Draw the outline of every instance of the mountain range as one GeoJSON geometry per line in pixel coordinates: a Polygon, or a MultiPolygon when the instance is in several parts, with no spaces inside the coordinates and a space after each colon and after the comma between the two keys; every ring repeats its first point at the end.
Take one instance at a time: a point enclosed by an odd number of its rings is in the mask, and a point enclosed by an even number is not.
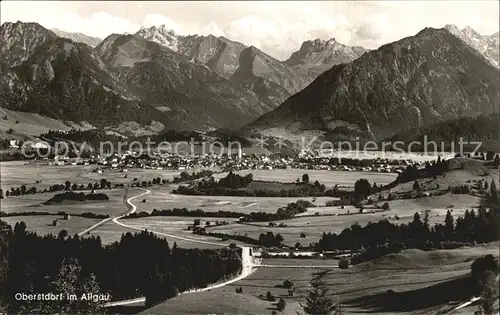
{"type": "Polygon", "coordinates": [[[306,131],[320,131],[329,138],[342,139],[353,139],[358,135],[361,139],[380,140],[410,128],[416,128],[460,117],[472,117],[480,114],[497,113],[500,89],[498,70],[479,52],[445,29],[426,28],[417,34],[383,46],[376,50],[368,52],[351,63],[337,65],[322,74],[312,83],[300,92],[286,100],[282,105],[251,123],[246,128],[257,132],[299,134],[306,131]]]}
{"type": "Polygon", "coordinates": [[[458,37],[470,46],[477,50],[487,58],[494,66],[499,67],[500,63],[499,52],[500,47],[499,38],[499,31],[491,35],[482,35],[480,34],[469,26],[462,29],[460,29],[455,25],[448,24],[444,26],[448,30],[454,35],[458,37]]]}
{"type": "MultiPolygon", "coordinates": [[[[154,124],[171,128],[206,130],[223,127],[238,128],[274,108],[304,87],[314,79],[314,75],[301,75],[297,69],[275,59],[252,46],[248,47],[242,44],[223,37],[207,36],[180,36],[164,27],[141,28],[135,35],[112,34],[102,41],[85,35],[45,29],[38,23],[3,23],[0,29],[2,44],[0,48],[0,68],[3,74],[0,80],[1,106],[7,109],[38,113],[49,117],[76,122],[86,121],[97,127],[117,127],[123,124],[138,123],[142,125],[154,124]]],[[[329,58],[328,63],[337,62],[329,58]]],[[[339,57],[338,62],[346,60],[339,57]]]]}
{"type": "Polygon", "coordinates": [[[52,33],[53,31],[57,36],[70,39],[76,42],[80,42],[85,44],[91,47],[94,47],[98,45],[102,40],[102,39],[96,37],[92,37],[81,33],[70,32],[66,32],[61,30],[55,29],[51,29],[52,33]]]}
{"type": "Polygon", "coordinates": [[[272,57],[253,46],[248,47],[241,43],[223,37],[190,35],[191,36],[181,36],[163,26],[158,27],[142,28],[135,34],[137,35],[171,49],[195,62],[206,65],[213,71],[244,89],[248,89],[256,94],[260,100],[272,107],[276,107],[289,97],[302,89],[315,79],[320,73],[336,64],[353,61],[366,51],[360,47],[350,47],[339,44],[333,38],[327,41],[319,40],[305,42],[299,51],[293,54],[290,59],[282,62],[272,57]]]}
{"type": "Polygon", "coordinates": [[[36,23],[6,23],[0,25],[0,107],[10,110],[36,113],[61,120],[79,123],[86,122],[98,127],[117,131],[146,128],[158,130],[167,129],[184,129],[204,131],[220,128],[230,128],[272,133],[278,130],[296,134],[311,130],[335,138],[383,139],[411,128],[418,128],[443,121],[498,111],[498,50],[498,34],[483,36],[469,28],[461,30],[451,24],[442,29],[426,28],[417,34],[371,51],[357,46],[352,47],[340,44],[335,39],[306,41],[287,60],[279,61],[258,49],[220,36],[179,35],[163,26],[143,28],[133,35],[113,34],[102,40],[81,34],[47,29],[36,23]]]}

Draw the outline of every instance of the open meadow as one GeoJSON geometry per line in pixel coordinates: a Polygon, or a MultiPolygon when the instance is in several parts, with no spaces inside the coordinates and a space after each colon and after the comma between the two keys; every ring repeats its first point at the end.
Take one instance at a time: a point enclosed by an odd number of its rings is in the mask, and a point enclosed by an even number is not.
{"type": "MultiPolygon", "coordinates": [[[[302,169],[291,169],[287,170],[283,169],[278,169],[274,170],[243,170],[235,172],[243,176],[252,173],[254,180],[271,181],[286,183],[296,182],[297,178],[302,179],[302,175],[308,173],[310,182],[318,181],[328,187],[332,187],[336,185],[340,187],[353,189],[355,181],[361,178],[366,178],[372,183],[383,184],[387,184],[395,180],[398,174],[394,173],[366,172],[355,171],[351,172],[345,171],[310,170],[302,169]]],[[[215,178],[225,177],[228,173],[219,173],[214,175],[215,178]]]]}
{"type": "MultiPolygon", "coordinates": [[[[220,210],[227,211],[247,213],[254,212],[267,212],[274,213],[281,207],[285,206],[289,203],[299,200],[305,200],[312,201],[313,197],[247,197],[225,196],[198,196],[174,194],[170,192],[178,186],[173,185],[165,185],[151,188],[151,194],[144,196],[146,203],[138,203],[139,211],[152,212],[154,209],[161,210],[177,208],[186,208],[190,210],[200,209],[206,212],[216,212],[220,210]]],[[[325,205],[326,200],[334,200],[337,198],[323,197],[317,197],[314,203],[317,205],[325,205]]]]}
{"type": "MultiPolygon", "coordinates": [[[[140,315],[181,314],[197,315],[206,314],[269,314],[276,309],[275,302],[266,301],[264,297],[269,290],[277,300],[282,297],[287,303],[283,314],[303,314],[300,304],[304,303],[308,292],[311,288],[310,282],[315,278],[321,278],[328,286],[330,295],[343,306],[346,314],[364,313],[369,314],[435,314],[441,311],[448,311],[470,298],[469,289],[466,283],[472,261],[476,258],[488,254],[498,255],[498,242],[489,244],[450,250],[439,250],[426,252],[418,250],[406,250],[354,266],[346,270],[331,268],[314,269],[310,268],[259,268],[246,278],[221,288],[199,293],[182,295],[141,312],[140,315]],[[289,296],[288,291],[281,286],[286,279],[294,284],[293,296],[289,296]],[[242,288],[242,293],[236,293],[236,288],[242,288]],[[395,292],[388,293],[389,289],[395,292]]],[[[278,265],[334,264],[335,260],[300,259],[267,259],[262,263],[278,265]]],[[[453,314],[472,314],[475,307],[467,307],[453,314]]]]}
{"type": "MultiPolygon", "coordinates": [[[[470,287],[466,283],[467,276],[470,272],[470,266],[474,259],[487,254],[492,254],[498,257],[498,241],[485,245],[481,245],[474,247],[467,247],[450,250],[439,250],[426,252],[418,250],[406,250],[354,266],[348,270],[343,270],[341,276],[335,271],[326,273],[322,278],[329,286],[331,294],[341,300],[349,313],[368,312],[374,314],[399,314],[403,313],[418,314],[434,314],[440,310],[448,310],[470,297],[470,287]],[[387,292],[392,289],[394,293],[387,292]]],[[[466,308],[463,314],[470,314],[474,313],[474,308],[466,308]]]]}
{"type": "Polygon", "coordinates": [[[270,227],[268,222],[235,223],[227,225],[207,228],[209,232],[216,232],[230,234],[246,235],[253,238],[258,238],[260,234],[270,231],[275,234],[279,233],[283,236],[285,244],[294,246],[297,242],[304,246],[318,241],[324,232],[333,232],[338,233],[356,223],[363,226],[370,222],[376,222],[387,219],[393,223],[408,223],[413,220],[413,216],[417,211],[422,217],[427,209],[430,225],[437,223],[444,223],[446,212],[450,209],[455,218],[463,215],[466,209],[477,208],[480,198],[468,195],[450,195],[404,200],[395,200],[390,202],[390,210],[373,213],[367,208],[368,213],[359,213],[359,210],[351,206],[342,207],[317,207],[309,208],[308,211],[292,219],[274,222],[278,225],[283,222],[287,227],[274,226],[270,227]],[[306,238],[300,237],[301,233],[306,233],[306,238]],[[350,215],[337,215],[346,213],[350,211],[350,215]],[[316,212],[320,212],[320,216],[314,216],[316,212]],[[312,216],[304,216],[306,213],[312,216]]]}
{"type": "MultiPolygon", "coordinates": [[[[119,220],[124,224],[129,225],[135,228],[143,229],[172,235],[177,237],[170,237],[163,235],[157,235],[158,237],[166,239],[172,247],[175,242],[178,247],[187,248],[219,248],[220,246],[210,244],[194,242],[177,238],[178,237],[211,242],[225,244],[230,242],[224,242],[219,239],[205,236],[196,235],[187,230],[188,224],[193,222],[194,218],[157,217],[150,218],[128,219],[119,220]]],[[[130,232],[132,234],[140,232],[139,230],[118,225],[113,222],[106,222],[106,223],[89,232],[86,236],[99,235],[103,244],[110,244],[120,240],[122,235],[130,232]]],[[[211,218],[202,218],[202,223],[205,220],[211,218]]]]}
{"type": "MultiPolygon", "coordinates": [[[[276,303],[281,297],[288,303],[283,314],[296,314],[300,309],[300,302],[304,302],[307,292],[311,287],[310,282],[319,272],[331,270],[331,269],[285,268],[259,268],[246,278],[221,288],[194,294],[181,295],[140,313],[141,315],[178,314],[195,315],[208,314],[269,314],[276,309],[276,303]],[[288,289],[282,287],[284,280],[292,281],[294,288],[293,296],[289,296],[288,289]],[[264,299],[268,291],[277,299],[274,303],[264,299]],[[242,293],[236,293],[236,288],[242,288],[242,293]]],[[[302,263],[309,264],[311,260],[287,260],[289,264],[302,263]]],[[[269,263],[276,260],[270,258],[269,263]]],[[[322,260],[317,262],[325,264],[322,260]]]]}
{"type": "Polygon", "coordinates": [[[39,190],[48,189],[51,185],[58,184],[64,185],[65,181],[87,186],[90,183],[100,182],[101,179],[105,179],[113,184],[131,184],[136,178],[137,181],[150,180],[157,177],[171,181],[176,176],[181,173],[176,170],[160,170],[133,168],[123,172],[117,169],[106,168],[102,166],[94,165],[50,165],[45,161],[35,161],[31,162],[23,161],[10,161],[6,162],[0,162],[0,170],[2,178],[1,186],[4,191],[9,189],[18,187],[24,184],[29,188],[35,187],[39,190]],[[98,168],[102,168],[102,173],[92,172],[98,168]]]}
{"type": "Polygon", "coordinates": [[[25,222],[28,231],[35,232],[39,235],[44,235],[51,234],[57,236],[61,230],[66,230],[71,237],[72,236],[81,232],[100,221],[100,219],[93,219],[76,216],[72,216],[69,220],[64,220],[62,215],[40,215],[38,216],[22,216],[2,217],[1,219],[13,227],[14,227],[17,222],[25,222]],[[58,225],[54,227],[53,222],[54,220],[58,220],[58,225]]]}
{"type": "MultiPolygon", "coordinates": [[[[114,216],[126,213],[128,209],[124,204],[125,189],[102,189],[95,192],[108,195],[109,200],[103,201],[86,201],[82,202],[76,201],[64,201],[60,203],[50,204],[42,204],[57,194],[63,192],[55,192],[39,194],[32,194],[10,197],[2,200],[0,210],[7,213],[36,212],[46,212],[53,213],[64,212],[70,214],[80,214],[86,212],[90,212],[99,215],[107,215],[114,216]]],[[[133,196],[141,192],[139,189],[128,188],[128,196],[133,196]]],[[[86,195],[90,191],[84,191],[86,195]]]]}

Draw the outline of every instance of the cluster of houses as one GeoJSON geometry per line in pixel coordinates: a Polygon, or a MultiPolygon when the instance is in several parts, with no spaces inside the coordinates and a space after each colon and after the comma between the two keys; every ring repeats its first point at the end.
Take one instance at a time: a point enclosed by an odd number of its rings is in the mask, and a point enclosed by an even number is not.
{"type": "Polygon", "coordinates": [[[356,171],[398,173],[402,172],[408,165],[412,165],[416,161],[382,158],[378,158],[362,163],[349,163],[343,163],[341,159],[336,163],[331,163],[331,158],[322,157],[315,154],[303,154],[292,157],[273,154],[261,155],[243,153],[235,156],[214,154],[182,155],[170,153],[161,155],[153,152],[139,157],[133,152],[128,151],[120,154],[115,153],[107,155],[95,154],[87,158],[73,158],[56,156],[53,160],[49,161],[49,165],[98,165],[102,168],[121,169],[133,168],[152,169],[160,170],[164,169],[184,171],[200,169],[244,170],[302,169],[340,171],[356,171]]]}

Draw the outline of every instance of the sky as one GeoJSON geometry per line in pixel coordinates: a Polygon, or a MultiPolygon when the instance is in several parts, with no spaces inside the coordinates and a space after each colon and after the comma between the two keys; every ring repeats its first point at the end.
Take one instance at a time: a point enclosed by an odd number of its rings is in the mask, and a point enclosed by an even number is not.
{"type": "Polygon", "coordinates": [[[280,60],[288,58],[304,41],[318,38],[325,40],[332,38],[343,44],[352,46],[357,45],[370,49],[417,33],[425,27],[440,28],[447,24],[454,24],[461,28],[470,26],[483,35],[489,35],[499,31],[499,1],[478,0],[466,1],[435,1],[429,0],[407,1],[288,1],[195,1],[189,2],[173,1],[167,2],[149,1],[22,1],[0,1],[0,22],[36,22],[50,29],[55,28],[69,32],[78,32],[91,36],[103,38],[113,33],[134,33],[142,27],[165,25],[181,35],[197,34],[223,36],[258,48],[280,60]]]}

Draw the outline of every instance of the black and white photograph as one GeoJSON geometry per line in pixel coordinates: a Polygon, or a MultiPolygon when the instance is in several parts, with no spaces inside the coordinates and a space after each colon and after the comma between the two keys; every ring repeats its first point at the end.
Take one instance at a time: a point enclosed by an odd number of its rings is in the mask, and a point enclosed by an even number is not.
{"type": "Polygon", "coordinates": [[[352,314],[409,315],[499,315],[500,193],[500,4],[499,0],[285,1],[30,1],[6,0],[0,2],[0,315],[348,315],[352,314]]]}

